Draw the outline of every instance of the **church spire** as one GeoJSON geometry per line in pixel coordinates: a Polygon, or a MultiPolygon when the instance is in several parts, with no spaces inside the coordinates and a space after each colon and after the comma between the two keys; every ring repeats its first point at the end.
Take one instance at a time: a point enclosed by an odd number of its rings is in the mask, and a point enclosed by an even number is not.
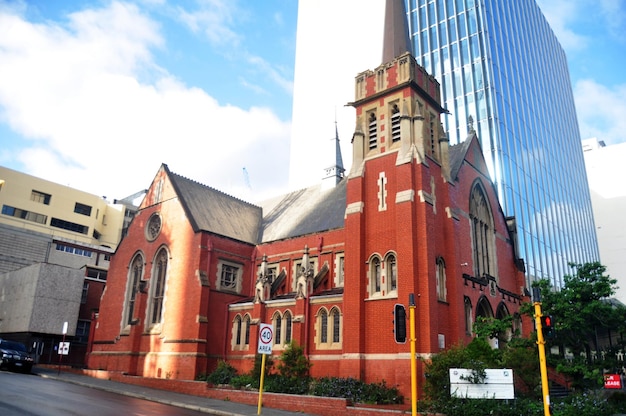
{"type": "Polygon", "coordinates": [[[405,8],[405,0],[386,0],[383,49],[382,63],[387,63],[406,52],[412,52],[412,49],[409,35],[407,15],[405,8]]]}
{"type": "Polygon", "coordinates": [[[335,119],[335,153],[336,165],[337,169],[341,174],[342,177],[345,170],[343,164],[342,156],[341,151],[338,133],[337,122],[335,119]]]}
{"type": "Polygon", "coordinates": [[[345,169],[343,163],[341,151],[338,134],[337,122],[335,119],[335,139],[331,139],[335,141],[335,162],[334,166],[329,167],[324,170],[324,175],[322,183],[322,189],[329,189],[337,185],[341,181],[344,176],[345,169]]]}

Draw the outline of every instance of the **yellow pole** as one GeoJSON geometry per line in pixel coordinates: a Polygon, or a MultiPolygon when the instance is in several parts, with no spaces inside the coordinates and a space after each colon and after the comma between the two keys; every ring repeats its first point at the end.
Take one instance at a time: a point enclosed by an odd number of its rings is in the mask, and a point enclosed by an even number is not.
{"type": "Polygon", "coordinates": [[[548,380],[546,359],[545,346],[545,342],[542,329],[541,320],[542,315],[540,302],[534,302],[535,314],[535,320],[537,331],[537,340],[540,362],[540,367],[542,386],[542,391],[544,407],[544,416],[550,416],[550,400],[548,380]]]}
{"type": "Polygon", "coordinates": [[[259,393],[258,404],[257,415],[261,415],[262,403],[262,394],[264,387],[264,376],[265,370],[266,354],[262,354],[261,373],[260,380],[259,393]]]}
{"type": "Polygon", "coordinates": [[[415,322],[415,308],[416,308],[413,296],[411,293],[409,300],[409,314],[410,336],[411,366],[411,386],[412,416],[417,416],[417,376],[416,353],[416,345],[415,322]]]}

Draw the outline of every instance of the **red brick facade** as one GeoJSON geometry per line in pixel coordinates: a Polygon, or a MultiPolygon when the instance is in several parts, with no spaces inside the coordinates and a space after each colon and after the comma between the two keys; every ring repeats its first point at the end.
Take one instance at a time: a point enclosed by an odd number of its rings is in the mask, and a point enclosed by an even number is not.
{"type": "MultiPolygon", "coordinates": [[[[281,341],[293,340],[303,347],[312,364],[311,375],[349,377],[398,386],[405,396],[410,396],[410,344],[394,342],[392,310],[397,302],[408,306],[409,295],[415,295],[416,351],[422,359],[471,338],[471,322],[478,316],[517,315],[524,286],[523,263],[515,257],[515,235],[511,235],[484,162],[479,142],[471,128],[468,141],[449,149],[440,122],[439,84],[406,54],[383,66],[359,75],[356,84],[357,129],[353,138],[353,166],[346,180],[344,226],[273,240],[245,241],[208,229],[199,229],[189,203],[165,165],[160,169],[138,213],[113,258],[88,361],[89,368],[157,378],[190,379],[213,370],[223,358],[243,372],[252,369],[257,348],[259,323],[275,323],[274,334],[281,341]],[[159,250],[165,248],[169,256],[160,323],[149,325],[156,282],[154,261],[159,250]],[[138,253],[144,257],[141,290],[135,296],[133,317],[125,315],[131,300],[132,261],[138,253]],[[146,235],[146,225],[155,212],[162,218],[162,228],[153,242],[146,235]],[[238,284],[231,283],[224,262],[237,272],[238,284]],[[295,266],[306,263],[306,255],[313,266],[310,274],[295,266]]],[[[285,344],[277,342],[273,353],[279,356],[285,344]]],[[[244,226],[243,217],[231,218],[233,225],[244,226]]],[[[419,383],[423,376],[422,364],[418,361],[419,383]]]]}

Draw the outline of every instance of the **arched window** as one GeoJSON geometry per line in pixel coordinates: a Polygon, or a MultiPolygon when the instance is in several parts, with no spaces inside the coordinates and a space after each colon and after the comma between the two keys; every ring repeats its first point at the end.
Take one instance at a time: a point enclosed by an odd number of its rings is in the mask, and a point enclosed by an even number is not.
{"type": "Polygon", "coordinates": [[[274,320],[273,324],[274,328],[274,344],[277,345],[281,345],[282,325],[282,316],[277,312],[274,316],[274,320]]]}
{"type": "Polygon", "coordinates": [[[251,320],[249,315],[247,313],[243,318],[239,315],[235,316],[233,322],[232,333],[231,348],[234,350],[244,350],[248,349],[249,345],[250,335],[250,324],[251,320]]]}
{"type": "Polygon", "coordinates": [[[248,346],[250,342],[250,322],[251,324],[250,316],[248,315],[246,315],[244,319],[245,331],[244,345],[248,346]]]}
{"type": "Polygon", "coordinates": [[[319,313],[320,335],[320,343],[328,343],[328,315],[326,310],[325,309],[321,309],[319,313]]]}
{"type": "Polygon", "coordinates": [[[284,344],[288,344],[291,342],[292,338],[292,317],[290,312],[286,311],[284,315],[285,327],[285,337],[284,344]]]}
{"type": "Polygon", "coordinates": [[[446,278],[445,263],[442,257],[438,257],[436,260],[436,284],[437,294],[438,300],[446,301],[447,297],[446,282],[446,278]]]}
{"type": "Polygon", "coordinates": [[[286,311],[283,313],[276,311],[273,316],[274,336],[274,344],[277,349],[281,349],[292,341],[292,330],[293,322],[292,315],[290,311],[286,311]]]}
{"type": "Polygon", "coordinates": [[[371,273],[372,273],[371,277],[373,285],[373,293],[380,293],[382,285],[381,284],[381,263],[379,257],[373,257],[371,265],[371,273]]]}
{"type": "Polygon", "coordinates": [[[481,277],[486,275],[493,276],[495,271],[495,237],[494,224],[490,206],[482,186],[477,182],[472,189],[470,199],[470,214],[473,250],[474,272],[476,277],[481,277]]]}
{"type": "Polygon", "coordinates": [[[341,333],[342,321],[342,316],[339,308],[335,307],[331,308],[330,313],[324,306],[318,310],[316,326],[317,330],[315,339],[318,349],[342,349],[342,337],[341,333]]]}
{"type": "Polygon", "coordinates": [[[341,342],[341,316],[339,311],[336,307],[331,310],[332,324],[332,343],[335,344],[341,342]]]}
{"type": "Polygon", "coordinates": [[[235,318],[235,345],[239,346],[241,345],[242,329],[242,320],[241,318],[238,314],[235,318]]]}
{"type": "Polygon", "coordinates": [[[397,291],[397,264],[395,255],[389,254],[386,258],[386,280],[388,283],[388,292],[397,291]]]}
{"type": "Polygon", "coordinates": [[[125,325],[132,325],[138,323],[138,318],[135,317],[136,309],[136,303],[143,275],[144,260],[142,255],[138,253],[134,256],[129,268],[127,284],[127,292],[126,297],[127,301],[124,321],[125,325]]]}
{"type": "Polygon", "coordinates": [[[166,248],[160,249],[155,258],[153,271],[152,275],[150,311],[149,313],[151,326],[161,323],[162,319],[164,299],[169,255],[166,248]]]}
{"type": "Polygon", "coordinates": [[[464,297],[464,301],[465,323],[465,327],[466,335],[470,335],[472,334],[473,324],[473,314],[471,301],[468,297],[464,297]]]}

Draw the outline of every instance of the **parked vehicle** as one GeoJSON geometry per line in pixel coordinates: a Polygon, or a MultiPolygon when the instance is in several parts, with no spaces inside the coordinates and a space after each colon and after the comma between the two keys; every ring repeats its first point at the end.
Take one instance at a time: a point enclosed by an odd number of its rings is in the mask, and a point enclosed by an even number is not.
{"type": "Polygon", "coordinates": [[[34,360],[28,352],[24,344],[18,342],[0,339],[0,352],[1,358],[0,367],[15,371],[19,371],[27,373],[30,373],[34,364],[34,360]]]}

